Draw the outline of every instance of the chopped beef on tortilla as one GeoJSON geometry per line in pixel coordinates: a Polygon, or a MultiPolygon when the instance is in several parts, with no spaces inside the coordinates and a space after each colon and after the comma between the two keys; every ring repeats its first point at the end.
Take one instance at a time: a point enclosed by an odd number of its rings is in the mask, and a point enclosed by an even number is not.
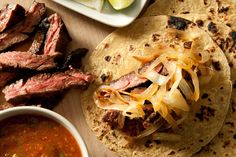
{"type": "Polygon", "coordinates": [[[4,8],[0,10],[0,32],[2,32],[11,26],[19,22],[25,18],[25,10],[21,5],[17,4],[7,4],[4,8]]]}
{"type": "Polygon", "coordinates": [[[15,83],[5,87],[2,92],[5,94],[5,99],[10,102],[13,103],[17,103],[28,100],[29,99],[33,97],[42,96],[46,96],[49,94],[56,93],[69,88],[72,87],[81,86],[85,86],[93,80],[93,78],[91,75],[82,73],[81,71],[75,69],[71,69],[64,72],[59,72],[52,74],[39,74],[32,77],[26,80],[21,79],[15,83]]]}
{"type": "Polygon", "coordinates": [[[29,38],[29,34],[32,33],[35,27],[40,21],[46,10],[45,4],[41,3],[34,2],[27,13],[25,19],[12,27],[6,31],[1,34],[0,35],[0,51],[1,51],[15,44],[25,40],[28,38],[29,38]]]}
{"type": "Polygon", "coordinates": [[[63,22],[60,16],[56,13],[52,15],[48,18],[49,26],[49,28],[46,37],[45,45],[44,47],[43,54],[48,55],[52,55],[50,56],[61,54],[62,51],[65,50],[66,46],[71,39],[63,22]]]}

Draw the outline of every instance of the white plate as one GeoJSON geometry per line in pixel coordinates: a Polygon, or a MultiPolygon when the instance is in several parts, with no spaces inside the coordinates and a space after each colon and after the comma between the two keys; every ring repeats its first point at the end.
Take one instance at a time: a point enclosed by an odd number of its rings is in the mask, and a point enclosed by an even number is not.
{"type": "Polygon", "coordinates": [[[142,10],[146,4],[147,4],[148,0],[135,0],[135,2],[129,7],[123,10],[119,11],[116,10],[112,8],[112,7],[107,0],[105,0],[105,2],[103,8],[101,12],[98,11],[85,6],[76,2],[72,0],[52,0],[59,4],[63,5],[63,6],[73,10],[84,15],[108,25],[115,27],[122,27],[126,26],[136,19],[142,10]]]}

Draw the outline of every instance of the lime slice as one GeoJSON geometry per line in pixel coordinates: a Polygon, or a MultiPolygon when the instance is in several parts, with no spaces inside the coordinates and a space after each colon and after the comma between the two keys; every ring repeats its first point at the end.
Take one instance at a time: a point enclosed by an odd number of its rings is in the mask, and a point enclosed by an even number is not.
{"type": "Polygon", "coordinates": [[[99,11],[101,11],[104,3],[104,0],[73,0],[75,1],[89,7],[95,9],[99,11]]]}
{"type": "Polygon", "coordinates": [[[108,0],[114,9],[119,10],[129,7],[135,0],[108,0]]]}

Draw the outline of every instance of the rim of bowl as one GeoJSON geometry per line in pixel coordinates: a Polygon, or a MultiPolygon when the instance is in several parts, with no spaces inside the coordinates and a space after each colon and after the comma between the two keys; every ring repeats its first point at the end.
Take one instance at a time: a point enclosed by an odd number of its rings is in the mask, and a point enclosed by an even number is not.
{"type": "Polygon", "coordinates": [[[40,115],[51,119],[57,122],[66,128],[76,140],[79,146],[81,151],[82,157],[89,157],[88,153],[87,148],[83,139],[80,135],[75,126],[64,117],[57,113],[48,109],[38,107],[34,106],[18,106],[20,107],[15,107],[3,110],[4,111],[0,111],[0,121],[7,118],[19,115],[27,114],[31,114],[40,115]]]}

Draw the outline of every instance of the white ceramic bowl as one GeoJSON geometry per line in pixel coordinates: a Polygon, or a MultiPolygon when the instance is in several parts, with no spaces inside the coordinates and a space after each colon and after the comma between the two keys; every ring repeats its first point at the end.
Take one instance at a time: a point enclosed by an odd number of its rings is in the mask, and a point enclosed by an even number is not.
{"type": "Polygon", "coordinates": [[[0,111],[0,121],[7,118],[14,116],[28,114],[38,115],[46,117],[51,119],[57,122],[66,128],[73,136],[77,142],[80,148],[82,155],[82,157],[89,157],[86,146],[83,140],[78,132],[74,126],[66,119],[60,115],[50,110],[42,108],[30,106],[19,106],[21,107],[16,107],[7,109],[2,111],[0,111]]]}
{"type": "Polygon", "coordinates": [[[82,14],[93,19],[108,25],[115,27],[122,27],[126,26],[135,20],[141,12],[144,7],[148,4],[149,0],[137,0],[129,7],[125,9],[121,10],[118,11],[113,9],[107,0],[105,2],[102,11],[100,12],[96,10],[90,8],[72,0],[52,0],[55,2],[59,4],[72,10],[82,14]]]}

